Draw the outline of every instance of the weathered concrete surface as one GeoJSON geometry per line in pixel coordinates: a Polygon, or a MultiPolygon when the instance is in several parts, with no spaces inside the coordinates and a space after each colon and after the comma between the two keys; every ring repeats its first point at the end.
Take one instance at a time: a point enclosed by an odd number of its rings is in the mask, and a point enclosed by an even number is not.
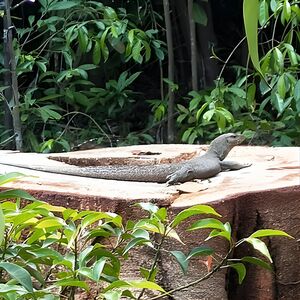
{"type": "MultiPolygon", "coordinates": [[[[168,187],[164,184],[112,181],[38,172],[0,165],[0,172],[20,171],[25,174],[38,175],[38,178],[28,177],[5,187],[22,188],[28,190],[36,196],[44,200],[81,209],[94,209],[114,211],[127,218],[139,218],[141,212],[132,208],[129,203],[141,201],[153,201],[162,206],[168,206],[170,213],[174,215],[183,209],[192,205],[204,203],[214,206],[223,216],[222,221],[228,220],[232,225],[234,234],[238,239],[247,236],[257,229],[266,228],[283,229],[296,238],[292,240],[277,237],[266,240],[274,262],[274,273],[250,267],[245,283],[241,286],[237,285],[235,274],[226,269],[200,285],[176,294],[175,299],[193,300],[198,299],[208,299],[212,300],[229,299],[237,300],[242,299],[267,300],[276,299],[300,299],[300,270],[299,266],[300,252],[299,244],[300,228],[300,148],[241,147],[233,148],[228,159],[243,162],[252,162],[253,166],[238,171],[221,173],[217,176],[200,184],[205,187],[198,192],[188,193],[179,193],[174,186],[168,187]]],[[[55,155],[58,160],[82,165],[115,164],[125,163],[130,164],[161,163],[189,158],[206,147],[180,145],[152,145],[84,151],[68,154],[55,155]]],[[[187,276],[183,277],[180,270],[169,255],[163,254],[160,266],[163,275],[160,279],[163,286],[170,289],[180,286],[184,283],[193,281],[206,273],[206,269],[200,260],[194,260],[187,276]]],[[[181,250],[186,252],[193,247],[198,245],[205,239],[207,232],[184,232],[184,226],[178,230],[183,236],[185,246],[170,240],[167,247],[173,250],[181,250]]],[[[44,155],[30,154],[14,154],[0,150],[0,156],[5,155],[8,161],[29,160],[34,164],[56,164],[53,160],[49,161],[44,155]]],[[[221,239],[209,241],[219,254],[224,254],[228,245],[221,239]]],[[[143,251],[135,257],[135,264],[150,260],[150,253],[143,251]]],[[[253,254],[251,247],[239,247],[235,253],[236,257],[253,254]]],[[[131,277],[137,276],[137,271],[129,268],[127,274],[131,277]]]]}

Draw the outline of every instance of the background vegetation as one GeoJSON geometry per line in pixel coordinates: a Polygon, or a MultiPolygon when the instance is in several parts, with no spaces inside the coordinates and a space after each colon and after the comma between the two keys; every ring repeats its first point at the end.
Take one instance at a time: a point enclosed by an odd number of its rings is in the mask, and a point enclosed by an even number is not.
{"type": "Polygon", "coordinates": [[[11,10],[13,26],[10,31],[13,37],[13,48],[16,60],[16,83],[10,82],[5,55],[1,59],[0,72],[5,75],[0,92],[3,109],[1,113],[0,138],[1,148],[13,148],[17,136],[22,140],[15,146],[26,151],[48,152],[53,151],[67,151],[92,138],[97,145],[110,146],[138,143],[185,142],[191,143],[209,141],[221,132],[238,131],[251,138],[251,143],[279,145],[300,145],[300,128],[299,31],[300,11],[297,1],[287,0],[176,1],[152,1],[148,0],[132,1],[40,0],[35,3],[27,2],[11,10]],[[16,111],[19,116],[19,125],[15,117],[16,111]]]}

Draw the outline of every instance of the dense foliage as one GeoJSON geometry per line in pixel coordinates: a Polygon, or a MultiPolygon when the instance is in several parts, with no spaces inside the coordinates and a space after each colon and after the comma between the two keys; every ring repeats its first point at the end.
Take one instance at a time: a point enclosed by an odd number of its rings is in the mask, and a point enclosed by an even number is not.
{"type": "MultiPolygon", "coordinates": [[[[257,143],[279,145],[299,145],[300,122],[299,35],[300,10],[296,0],[245,0],[243,9],[232,0],[231,6],[238,8],[234,12],[222,3],[194,1],[190,16],[188,2],[182,1],[163,1],[171,5],[171,10],[164,14],[162,1],[128,1],[40,0],[34,4],[25,3],[25,8],[11,9],[15,26],[13,46],[16,60],[17,87],[13,88],[15,93],[9,93],[8,81],[1,88],[4,109],[1,114],[0,137],[4,148],[14,137],[13,123],[8,119],[17,96],[23,138],[23,149],[41,152],[69,150],[75,145],[93,138],[96,144],[112,146],[126,144],[159,142],[166,141],[166,127],[170,94],[175,94],[176,109],[170,117],[177,119],[175,140],[191,143],[210,140],[221,132],[236,131],[243,133],[257,143]],[[172,30],[175,72],[172,77],[167,71],[166,57],[170,56],[166,31],[172,30]],[[172,29],[164,26],[168,12],[175,21],[172,29]],[[228,32],[223,31],[218,21],[228,25],[228,32]],[[238,35],[229,30],[232,26],[240,28],[238,35]],[[188,33],[195,25],[195,36],[191,35],[192,44],[188,33]],[[18,21],[18,15],[25,14],[23,22],[18,21]],[[195,62],[198,68],[190,67],[190,61],[195,62]],[[245,33],[241,28],[243,12],[245,33]],[[242,40],[232,39],[235,35],[242,40]]],[[[1,72],[6,72],[3,61],[1,72]]]]}
{"type": "MultiPolygon", "coordinates": [[[[143,210],[141,219],[134,221],[124,221],[121,216],[114,213],[90,211],[84,211],[56,206],[35,199],[24,191],[16,190],[0,191],[0,299],[42,299],[46,300],[65,299],[73,300],[79,292],[90,293],[92,299],[144,299],[146,290],[156,291],[157,296],[147,296],[146,299],[159,299],[168,294],[195,286],[222,269],[230,268],[236,271],[238,283],[242,283],[246,275],[246,264],[252,264],[271,270],[272,259],[265,242],[260,238],[274,236],[291,237],[281,230],[260,229],[243,239],[236,241],[229,222],[223,223],[219,220],[221,216],[212,207],[205,205],[197,205],[181,211],[171,220],[166,208],[160,208],[150,203],[141,203],[136,205],[143,210]],[[158,259],[160,253],[166,254],[169,262],[178,263],[184,275],[188,271],[190,263],[202,256],[204,274],[196,280],[170,291],[165,291],[158,281],[159,276],[158,259]],[[197,246],[186,253],[176,249],[182,242],[177,230],[190,217],[194,217],[187,230],[192,231],[210,229],[206,241],[216,238],[223,238],[228,244],[228,253],[219,253],[199,239],[197,246]],[[136,255],[138,249],[143,249],[142,253],[148,257],[146,265],[136,265],[136,259],[129,266],[140,273],[140,279],[134,280],[126,277],[125,260],[136,255]],[[234,249],[245,243],[251,245],[267,262],[255,256],[234,257],[234,249]],[[170,238],[180,243],[172,243],[171,250],[165,244],[170,238]],[[201,217],[208,214],[208,218],[201,217]]],[[[18,172],[0,176],[0,186],[23,176],[18,172]]]]}

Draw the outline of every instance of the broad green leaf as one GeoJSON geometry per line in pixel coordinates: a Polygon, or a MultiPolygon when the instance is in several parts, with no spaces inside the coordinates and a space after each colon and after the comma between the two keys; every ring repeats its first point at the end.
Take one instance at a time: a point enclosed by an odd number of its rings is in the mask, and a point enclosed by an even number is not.
{"type": "Polygon", "coordinates": [[[184,220],[192,216],[198,215],[201,214],[211,214],[220,217],[222,216],[216,212],[211,206],[205,205],[197,205],[186,209],[182,211],[176,216],[172,222],[171,221],[170,227],[174,228],[184,220]]]}
{"type": "Polygon", "coordinates": [[[140,272],[143,278],[144,278],[149,281],[154,282],[158,272],[158,267],[155,267],[152,271],[150,275],[150,271],[152,270],[148,269],[145,268],[141,267],[140,267],[140,272]]]}
{"type": "Polygon", "coordinates": [[[300,102],[300,80],[298,80],[294,88],[294,97],[296,101],[296,102],[300,102]]]}
{"type": "Polygon", "coordinates": [[[284,0],[283,11],[283,15],[286,22],[288,22],[290,20],[291,14],[291,8],[290,4],[288,0],[284,0]]]}
{"type": "Polygon", "coordinates": [[[284,58],[283,54],[279,48],[277,47],[276,46],[273,50],[273,54],[275,62],[273,63],[275,63],[274,67],[280,72],[282,72],[284,68],[284,58]]]}
{"type": "Polygon", "coordinates": [[[0,175],[0,186],[10,182],[14,181],[23,177],[25,177],[27,176],[21,173],[15,172],[10,172],[12,173],[3,174],[5,175],[0,175]]]}
{"type": "Polygon", "coordinates": [[[80,267],[77,271],[78,274],[86,277],[92,280],[95,280],[96,281],[93,276],[93,272],[92,267],[80,267]]]}
{"type": "Polygon", "coordinates": [[[201,247],[196,247],[192,249],[186,258],[186,260],[188,260],[193,257],[198,256],[209,256],[213,254],[214,252],[215,251],[211,248],[206,246],[199,246],[201,247]]]}
{"type": "Polygon", "coordinates": [[[136,62],[141,63],[142,63],[142,59],[141,52],[143,47],[142,44],[141,40],[137,40],[136,44],[133,46],[132,51],[132,57],[136,62]]]}
{"type": "Polygon", "coordinates": [[[136,204],[136,205],[149,212],[150,213],[156,213],[158,210],[159,209],[157,205],[156,207],[156,205],[149,202],[148,203],[144,202],[144,203],[143,202],[136,204]]]}
{"type": "Polygon", "coordinates": [[[263,230],[259,230],[253,233],[248,237],[253,238],[258,238],[272,236],[282,236],[292,238],[294,238],[285,232],[281,230],[267,229],[261,229],[263,230]]]}
{"type": "Polygon", "coordinates": [[[101,295],[103,296],[105,300],[120,300],[122,296],[122,291],[118,291],[114,290],[115,291],[109,291],[101,295]]]}
{"type": "Polygon", "coordinates": [[[171,254],[175,257],[181,268],[184,274],[186,274],[188,267],[189,262],[187,258],[183,252],[181,251],[170,251],[171,254]]]}
{"type": "Polygon", "coordinates": [[[85,289],[87,292],[89,289],[89,287],[87,283],[83,281],[77,280],[73,279],[75,278],[72,278],[68,279],[63,279],[56,282],[55,285],[60,286],[70,286],[79,287],[85,289]]]}
{"type": "Polygon", "coordinates": [[[5,219],[1,206],[0,207],[0,247],[2,244],[2,242],[4,238],[5,228],[5,219]]]}
{"type": "MultiPolygon", "coordinates": [[[[135,247],[139,245],[149,245],[149,240],[141,237],[137,237],[137,238],[132,239],[125,247],[122,254],[124,255],[130,250],[135,247]]],[[[151,243],[150,244],[151,246],[151,243]]]]}
{"type": "Polygon", "coordinates": [[[87,51],[88,41],[88,37],[85,27],[80,27],[78,31],[78,37],[79,47],[82,53],[85,53],[87,51]]]}
{"type": "Polygon", "coordinates": [[[223,223],[220,221],[216,219],[210,218],[206,218],[208,219],[203,219],[195,222],[190,226],[188,230],[196,230],[205,228],[209,228],[218,229],[222,231],[226,231],[226,228],[225,228],[223,223]]]}
{"type": "Polygon", "coordinates": [[[194,21],[195,22],[204,26],[207,26],[207,19],[208,21],[207,15],[205,11],[202,6],[197,3],[194,0],[193,4],[192,13],[192,17],[194,21]]]}
{"type": "Polygon", "coordinates": [[[158,291],[165,292],[164,289],[155,283],[150,281],[144,280],[127,280],[129,281],[121,280],[117,280],[119,281],[114,281],[114,282],[104,289],[104,291],[108,291],[112,289],[119,288],[129,287],[145,289],[157,290],[158,291]]]}
{"type": "Polygon", "coordinates": [[[57,218],[53,217],[45,217],[47,218],[43,218],[36,226],[36,228],[41,229],[43,229],[51,227],[62,227],[63,223],[63,221],[57,218]]]}
{"type": "Polygon", "coordinates": [[[244,0],[243,5],[243,13],[244,23],[247,41],[249,52],[250,57],[254,67],[260,74],[263,77],[261,70],[259,61],[258,48],[258,33],[257,31],[258,27],[259,5],[259,1],[257,0],[244,0]]]}
{"type": "Polygon", "coordinates": [[[73,7],[78,6],[78,2],[76,1],[71,1],[67,0],[69,1],[59,1],[55,3],[49,5],[48,10],[48,11],[59,10],[63,10],[68,9],[73,7]]]}
{"type": "Polygon", "coordinates": [[[231,241],[231,236],[230,232],[226,231],[222,231],[215,229],[216,230],[212,230],[209,235],[205,240],[206,241],[212,238],[218,237],[222,237],[229,241],[230,243],[231,241]]]}
{"type": "Polygon", "coordinates": [[[84,64],[77,67],[80,69],[85,70],[87,71],[88,70],[93,70],[93,69],[97,68],[97,66],[93,64],[84,64]]]}
{"type": "Polygon", "coordinates": [[[229,264],[228,267],[235,269],[236,273],[237,271],[238,277],[238,281],[240,285],[243,281],[246,275],[246,269],[243,263],[235,263],[233,264],[229,264]]]}
{"type": "Polygon", "coordinates": [[[271,101],[274,106],[280,115],[281,113],[282,115],[282,113],[284,109],[284,101],[280,96],[278,93],[275,93],[271,99],[271,101]]]}
{"type": "Polygon", "coordinates": [[[64,257],[57,251],[53,249],[49,248],[38,248],[36,249],[28,250],[28,253],[30,253],[34,255],[35,257],[40,258],[45,258],[43,257],[50,258],[59,260],[63,260],[64,257]]]}
{"type": "Polygon", "coordinates": [[[101,59],[101,48],[100,41],[97,39],[95,42],[94,48],[93,51],[93,62],[96,66],[97,65],[100,63],[101,59]]]}
{"type": "Polygon", "coordinates": [[[207,111],[203,114],[203,117],[202,117],[205,122],[209,122],[215,113],[215,109],[211,109],[207,111]]]}
{"type": "MultiPolygon", "coordinates": [[[[7,295],[8,293],[17,292],[26,293],[26,291],[23,287],[19,285],[5,284],[0,284],[0,295],[7,295]]],[[[9,299],[8,297],[7,299],[9,299]]]]}
{"type": "Polygon", "coordinates": [[[245,241],[251,244],[254,248],[254,249],[258,250],[261,254],[268,258],[271,263],[273,262],[271,256],[267,247],[265,243],[259,239],[258,238],[250,237],[248,238],[246,238],[245,241]]]}
{"type": "Polygon", "coordinates": [[[35,198],[28,193],[22,190],[6,190],[8,191],[4,191],[0,192],[0,200],[5,199],[14,198],[12,199],[19,198],[34,201],[37,199],[35,198]]]}
{"type": "Polygon", "coordinates": [[[247,102],[247,106],[253,110],[254,110],[255,106],[255,99],[256,89],[256,85],[254,84],[250,84],[247,90],[247,94],[246,96],[247,102]]]}
{"type": "Polygon", "coordinates": [[[241,261],[250,263],[261,267],[271,271],[273,270],[272,266],[268,263],[267,263],[264,261],[256,257],[254,257],[246,256],[242,258],[241,261]]]}
{"type": "Polygon", "coordinates": [[[135,229],[143,229],[148,231],[152,231],[152,232],[164,234],[165,232],[164,225],[159,222],[156,221],[154,224],[154,220],[139,220],[135,225],[135,229]]]}
{"type": "Polygon", "coordinates": [[[153,290],[164,292],[166,291],[162,288],[162,287],[155,283],[150,281],[142,280],[129,280],[131,281],[127,281],[130,286],[134,288],[148,289],[153,290]]]}
{"type": "Polygon", "coordinates": [[[33,288],[30,274],[29,273],[26,269],[23,268],[18,265],[11,263],[5,262],[1,262],[0,264],[0,268],[4,269],[7,273],[24,287],[27,291],[32,292],[33,292],[33,288]]]}
{"type": "Polygon", "coordinates": [[[268,4],[266,0],[262,0],[264,1],[261,1],[259,8],[259,24],[262,26],[264,26],[267,22],[269,18],[269,8],[268,4]]]}
{"type": "Polygon", "coordinates": [[[200,117],[205,109],[206,109],[209,104],[207,101],[206,103],[204,103],[198,111],[197,110],[196,117],[197,121],[199,121],[200,117]]]}
{"type": "Polygon", "coordinates": [[[181,243],[182,244],[184,244],[180,238],[180,237],[175,230],[170,228],[171,227],[167,227],[166,233],[167,231],[167,236],[175,239],[181,243]]]}
{"type": "Polygon", "coordinates": [[[137,77],[141,74],[141,72],[137,72],[133,74],[127,79],[126,80],[126,86],[128,86],[133,82],[135,81],[137,77]]]}
{"type": "Polygon", "coordinates": [[[48,95],[44,97],[39,98],[38,100],[39,102],[44,101],[55,99],[57,99],[63,96],[61,95],[63,94],[50,94],[52,95],[48,95]]]}
{"type": "Polygon", "coordinates": [[[103,270],[107,260],[107,257],[101,257],[99,260],[98,259],[94,265],[93,270],[93,278],[97,281],[99,281],[103,270]]]}

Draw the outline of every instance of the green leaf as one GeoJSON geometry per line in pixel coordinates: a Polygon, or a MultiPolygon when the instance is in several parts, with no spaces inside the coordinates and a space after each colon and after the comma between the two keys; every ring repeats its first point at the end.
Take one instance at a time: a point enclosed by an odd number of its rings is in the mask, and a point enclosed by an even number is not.
{"type": "Polygon", "coordinates": [[[257,250],[263,255],[268,258],[271,263],[272,263],[272,259],[270,255],[269,251],[265,243],[259,239],[257,238],[250,237],[245,239],[245,241],[249,243],[253,246],[253,248],[257,250]]]}
{"type": "Polygon", "coordinates": [[[279,50],[280,49],[276,47],[273,49],[274,63],[274,67],[280,72],[282,72],[284,68],[284,58],[283,53],[279,50]]]}
{"type": "Polygon", "coordinates": [[[254,110],[255,106],[255,99],[256,89],[256,85],[254,84],[250,84],[247,90],[247,94],[246,96],[247,102],[247,106],[253,110],[254,110]]]}
{"type": "Polygon", "coordinates": [[[148,289],[153,290],[160,291],[165,293],[165,290],[157,284],[153,282],[144,280],[131,280],[126,282],[132,287],[135,288],[148,289]]]}
{"type": "Polygon", "coordinates": [[[209,122],[214,115],[215,113],[215,109],[213,109],[206,111],[203,115],[203,117],[202,117],[205,122],[209,122]]]}
{"type": "Polygon", "coordinates": [[[285,99],[286,91],[285,80],[285,76],[283,73],[279,78],[277,84],[277,91],[279,95],[282,99],[285,99]]]}
{"type": "Polygon", "coordinates": [[[97,281],[99,281],[103,270],[108,258],[106,257],[101,257],[99,260],[98,259],[94,265],[93,270],[93,278],[97,281]]]}
{"type": "Polygon", "coordinates": [[[0,264],[0,268],[4,269],[7,273],[24,287],[27,291],[32,292],[33,292],[33,288],[30,274],[27,270],[23,268],[18,265],[11,263],[5,262],[1,262],[0,264]]]}
{"type": "Polygon", "coordinates": [[[229,264],[228,267],[235,269],[236,273],[237,271],[238,277],[238,281],[240,285],[243,281],[246,275],[246,269],[243,263],[235,263],[233,264],[229,264]]]}
{"type": "Polygon", "coordinates": [[[141,40],[138,40],[134,46],[133,45],[132,52],[132,57],[136,62],[141,63],[142,63],[142,58],[141,54],[142,48],[142,44],[141,40]]]}
{"type": "Polygon", "coordinates": [[[97,68],[97,66],[93,64],[84,64],[77,67],[78,68],[84,70],[88,71],[86,70],[92,70],[96,68],[97,68]]]}
{"type": "Polygon", "coordinates": [[[125,83],[126,87],[127,87],[138,78],[141,73],[142,72],[137,72],[133,74],[127,79],[126,79],[125,83]]]}
{"type": "Polygon", "coordinates": [[[264,1],[261,1],[259,8],[259,24],[262,26],[264,26],[267,22],[269,18],[269,8],[268,4],[266,0],[262,0],[264,1]]]}
{"type": "Polygon", "coordinates": [[[186,260],[188,260],[193,257],[198,256],[209,256],[213,254],[214,252],[215,251],[211,248],[206,246],[199,246],[201,247],[196,247],[192,249],[186,258],[186,260]]]}
{"type": "Polygon", "coordinates": [[[22,190],[6,190],[8,191],[4,191],[0,192],[0,200],[5,199],[14,198],[12,199],[19,198],[34,201],[37,199],[35,198],[28,193],[22,190]]]}
{"type": "Polygon", "coordinates": [[[101,59],[101,45],[99,40],[97,39],[95,42],[94,48],[93,51],[93,62],[96,66],[97,65],[100,63],[101,59]]]}
{"type": "MultiPolygon", "coordinates": [[[[10,293],[17,292],[24,293],[25,295],[26,291],[23,287],[19,285],[7,284],[0,284],[0,295],[4,295],[4,296],[9,294],[10,293]]],[[[13,300],[13,298],[3,298],[6,299],[13,300]]]]}
{"type": "Polygon", "coordinates": [[[286,21],[287,23],[290,19],[291,15],[291,8],[290,4],[288,0],[284,0],[283,10],[283,14],[284,18],[286,21]]]}
{"type": "Polygon", "coordinates": [[[211,214],[220,217],[222,216],[216,212],[211,206],[205,205],[196,205],[182,211],[176,216],[172,222],[171,221],[170,227],[174,228],[184,220],[192,216],[198,215],[201,214],[211,214]]]}
{"type": "Polygon", "coordinates": [[[132,239],[125,247],[122,253],[124,255],[130,250],[135,247],[139,245],[142,245],[149,244],[149,240],[141,237],[137,237],[137,238],[132,239]]]}
{"type": "Polygon", "coordinates": [[[36,63],[41,71],[46,72],[47,71],[46,62],[44,62],[36,61],[36,63]]]}
{"type": "Polygon", "coordinates": [[[45,217],[47,218],[43,218],[36,226],[36,228],[44,229],[54,227],[62,227],[63,223],[63,221],[57,218],[53,217],[45,217]]]}
{"type": "Polygon", "coordinates": [[[300,80],[298,80],[294,88],[294,97],[296,101],[296,102],[300,102],[300,80]]]}
{"type": "Polygon", "coordinates": [[[170,251],[171,254],[175,257],[181,268],[184,274],[186,274],[188,267],[189,262],[187,258],[183,252],[181,251],[170,251]]]}
{"type": "Polygon", "coordinates": [[[2,244],[2,242],[4,238],[5,228],[5,220],[2,208],[1,207],[0,205],[0,247],[2,244]]]}
{"type": "Polygon", "coordinates": [[[229,241],[230,243],[231,241],[231,233],[227,231],[222,231],[215,229],[216,230],[212,230],[209,235],[205,240],[206,241],[212,238],[218,237],[222,237],[229,241]]]}
{"type": "Polygon", "coordinates": [[[88,37],[86,31],[85,29],[84,31],[84,27],[80,27],[78,31],[78,37],[79,47],[82,53],[85,53],[87,49],[88,43],[88,37]]]}
{"type": "Polygon", "coordinates": [[[38,99],[39,103],[41,101],[45,101],[55,99],[62,97],[62,94],[53,94],[49,95],[42,97],[38,99]]]}
{"type": "Polygon", "coordinates": [[[142,203],[135,204],[140,207],[144,210],[148,211],[150,213],[156,213],[158,210],[159,209],[158,206],[149,202],[148,203],[144,202],[140,202],[142,203]]]}
{"type": "Polygon", "coordinates": [[[223,223],[220,221],[216,219],[210,218],[206,218],[208,219],[203,219],[195,222],[190,226],[188,230],[196,230],[205,228],[209,228],[218,229],[222,231],[226,231],[226,229],[223,223]]]}
{"type": "Polygon", "coordinates": [[[208,21],[207,15],[205,11],[202,6],[197,3],[194,0],[193,4],[192,13],[192,17],[194,21],[195,22],[204,26],[207,26],[207,19],[208,21]]]}
{"type": "Polygon", "coordinates": [[[48,11],[59,10],[63,10],[68,9],[73,7],[78,6],[78,2],[76,1],[71,1],[67,0],[69,1],[59,1],[49,5],[48,10],[48,11]]]}
{"type": "Polygon", "coordinates": [[[25,177],[27,176],[23,174],[18,172],[12,172],[2,175],[0,175],[0,186],[10,182],[14,181],[23,177],[25,177]]]}
{"type": "Polygon", "coordinates": [[[257,0],[244,0],[243,5],[243,12],[244,24],[246,35],[249,52],[252,63],[254,67],[260,74],[263,77],[261,70],[259,61],[258,48],[258,31],[257,33],[258,25],[258,15],[259,1],[257,0]]]}
{"type": "Polygon", "coordinates": [[[267,229],[261,229],[263,230],[258,230],[250,235],[249,237],[252,238],[258,238],[272,236],[282,236],[292,238],[294,238],[285,232],[281,230],[267,229]]]}
{"type": "Polygon", "coordinates": [[[250,263],[258,266],[271,271],[273,270],[272,266],[264,261],[256,257],[244,256],[246,257],[241,258],[241,261],[250,263]]]}
{"type": "Polygon", "coordinates": [[[87,292],[89,289],[89,287],[87,283],[83,281],[72,279],[74,278],[69,278],[71,279],[63,279],[56,282],[55,285],[60,286],[73,286],[85,289],[87,292]]]}
{"type": "Polygon", "coordinates": [[[110,300],[120,300],[122,296],[122,291],[118,291],[114,290],[113,291],[109,291],[101,295],[105,298],[103,299],[110,300]]]}

